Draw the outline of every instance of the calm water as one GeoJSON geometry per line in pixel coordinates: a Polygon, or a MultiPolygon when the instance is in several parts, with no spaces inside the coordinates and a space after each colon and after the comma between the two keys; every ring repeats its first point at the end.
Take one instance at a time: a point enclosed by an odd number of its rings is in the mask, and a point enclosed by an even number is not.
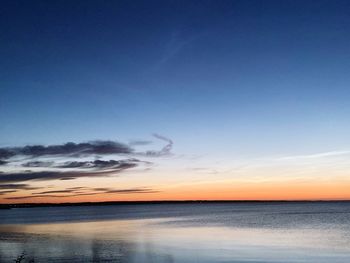
{"type": "Polygon", "coordinates": [[[13,262],[16,257],[25,251],[28,259],[34,258],[36,262],[187,262],[309,262],[346,263],[350,262],[350,203],[328,203],[243,203],[193,204],[126,205],[75,207],[22,208],[7,210],[0,210],[0,262],[13,262]]]}

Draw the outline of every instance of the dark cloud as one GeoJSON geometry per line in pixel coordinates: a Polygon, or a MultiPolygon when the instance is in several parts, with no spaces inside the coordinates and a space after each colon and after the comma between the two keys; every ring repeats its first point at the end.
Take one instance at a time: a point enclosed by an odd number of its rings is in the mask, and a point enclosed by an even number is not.
{"type": "Polygon", "coordinates": [[[79,196],[84,196],[95,195],[99,193],[82,193],[82,194],[64,195],[32,195],[24,196],[8,197],[3,199],[14,200],[22,199],[35,198],[45,198],[50,197],[59,198],[63,198],[79,196]]]}
{"type": "Polygon", "coordinates": [[[32,194],[35,195],[51,194],[66,193],[72,193],[81,194],[81,193],[85,194],[89,194],[116,193],[125,194],[132,193],[151,193],[160,192],[149,188],[133,188],[123,189],[103,188],[87,188],[83,189],[84,191],[88,191],[88,193],[82,192],[82,190],[76,189],[72,189],[66,188],[68,189],[60,190],[56,190],[46,191],[35,193],[32,194]]]}
{"type": "Polygon", "coordinates": [[[72,179],[78,177],[80,173],[74,172],[66,172],[50,171],[46,171],[38,172],[26,171],[28,172],[7,173],[5,173],[1,174],[0,179],[0,183],[4,183],[21,182],[35,180],[39,181],[40,180],[51,180],[69,178],[71,177],[72,179]]]}
{"type": "Polygon", "coordinates": [[[73,189],[66,189],[64,190],[56,190],[46,191],[35,193],[34,193],[35,195],[50,194],[65,193],[74,193],[77,191],[73,189]]]}
{"type": "Polygon", "coordinates": [[[78,161],[66,162],[63,164],[58,165],[55,167],[62,168],[93,168],[97,167],[101,168],[112,167],[116,165],[118,165],[118,161],[112,161],[114,160],[108,161],[102,161],[99,160],[95,161],[78,161]]]}
{"type": "Polygon", "coordinates": [[[23,155],[32,157],[47,156],[54,156],[58,155],[69,156],[77,156],[94,154],[98,154],[102,155],[107,154],[128,154],[134,151],[128,146],[124,144],[118,142],[112,141],[92,141],[90,142],[80,143],[76,143],[70,142],[65,144],[44,146],[45,145],[30,145],[22,147],[16,147],[0,148],[0,159],[4,160],[17,155],[23,155]]]}
{"type": "MultiPolygon", "coordinates": [[[[0,165],[6,164],[11,157],[20,156],[25,156],[31,158],[35,158],[45,156],[54,156],[75,157],[91,155],[121,154],[132,154],[156,157],[170,154],[173,146],[173,141],[167,137],[157,134],[152,134],[156,138],[164,141],[168,143],[159,151],[150,151],[138,153],[133,152],[135,151],[129,145],[145,145],[152,143],[149,141],[143,141],[139,140],[130,142],[128,145],[113,141],[99,140],[81,143],[76,143],[70,142],[63,144],[44,146],[46,145],[29,145],[22,147],[10,147],[0,148],[0,165]]],[[[24,164],[25,167],[49,167],[53,164],[50,162],[36,161],[32,161],[24,164]]],[[[79,162],[71,163],[71,165],[83,165],[79,162]]]]}
{"type": "Polygon", "coordinates": [[[110,168],[121,167],[132,162],[137,162],[140,160],[111,160],[107,161],[101,160],[96,160],[94,161],[83,161],[65,162],[64,164],[56,166],[56,167],[61,168],[97,168],[101,169],[110,168]]]}
{"type": "Polygon", "coordinates": [[[4,160],[12,157],[16,154],[6,149],[2,148],[0,148],[0,165],[4,165],[8,163],[8,162],[4,160]]]}
{"type": "Polygon", "coordinates": [[[15,153],[10,150],[6,148],[0,148],[0,159],[7,159],[15,155],[15,153]]]}
{"type": "Polygon", "coordinates": [[[82,177],[99,177],[111,175],[136,166],[136,164],[132,163],[123,163],[116,167],[111,170],[99,171],[69,171],[65,172],[59,171],[43,171],[37,172],[31,171],[12,173],[4,173],[0,174],[0,183],[10,183],[30,181],[56,180],[71,180],[82,177]]]}
{"type": "Polygon", "coordinates": [[[149,188],[135,188],[121,189],[117,189],[105,187],[101,187],[103,188],[91,188],[88,190],[92,191],[96,191],[104,193],[118,193],[122,194],[135,193],[152,193],[159,192],[159,191],[149,188]]]}

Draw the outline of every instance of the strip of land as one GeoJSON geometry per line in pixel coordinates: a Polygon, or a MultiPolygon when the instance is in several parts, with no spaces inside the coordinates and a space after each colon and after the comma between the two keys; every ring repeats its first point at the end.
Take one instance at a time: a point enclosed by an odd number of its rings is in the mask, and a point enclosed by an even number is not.
{"type": "Polygon", "coordinates": [[[223,203],[297,203],[320,202],[318,203],[327,202],[340,203],[350,202],[350,200],[190,200],[176,201],[178,200],[170,201],[165,201],[119,201],[97,202],[91,202],[69,203],[30,203],[8,204],[0,204],[0,209],[22,208],[43,207],[51,207],[74,206],[96,206],[119,205],[140,205],[163,204],[200,204],[223,203]]]}

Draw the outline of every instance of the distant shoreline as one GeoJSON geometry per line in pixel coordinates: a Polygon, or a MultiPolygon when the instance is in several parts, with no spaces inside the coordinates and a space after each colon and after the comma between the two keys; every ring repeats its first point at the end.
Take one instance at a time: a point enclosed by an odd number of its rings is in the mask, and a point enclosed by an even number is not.
{"type": "Polygon", "coordinates": [[[350,200],[185,200],[181,201],[172,200],[168,201],[118,201],[96,202],[62,203],[30,203],[8,204],[0,204],[0,209],[23,208],[46,207],[54,207],[77,206],[97,206],[120,205],[141,205],[164,204],[202,204],[225,203],[316,203],[314,202],[323,203],[343,203],[350,202],[350,200]]]}

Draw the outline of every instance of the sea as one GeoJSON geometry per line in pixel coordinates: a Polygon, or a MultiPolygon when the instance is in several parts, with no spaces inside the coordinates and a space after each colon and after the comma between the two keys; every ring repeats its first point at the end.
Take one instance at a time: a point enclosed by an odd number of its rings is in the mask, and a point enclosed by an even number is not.
{"type": "Polygon", "coordinates": [[[55,262],[105,262],[134,263],[138,262],[153,263],[161,262],[168,263],[182,262],[195,263],[232,263],[240,262],[244,263],[281,262],[350,263],[350,202],[198,202],[194,203],[127,204],[47,207],[0,209],[0,262],[55,262]]]}

